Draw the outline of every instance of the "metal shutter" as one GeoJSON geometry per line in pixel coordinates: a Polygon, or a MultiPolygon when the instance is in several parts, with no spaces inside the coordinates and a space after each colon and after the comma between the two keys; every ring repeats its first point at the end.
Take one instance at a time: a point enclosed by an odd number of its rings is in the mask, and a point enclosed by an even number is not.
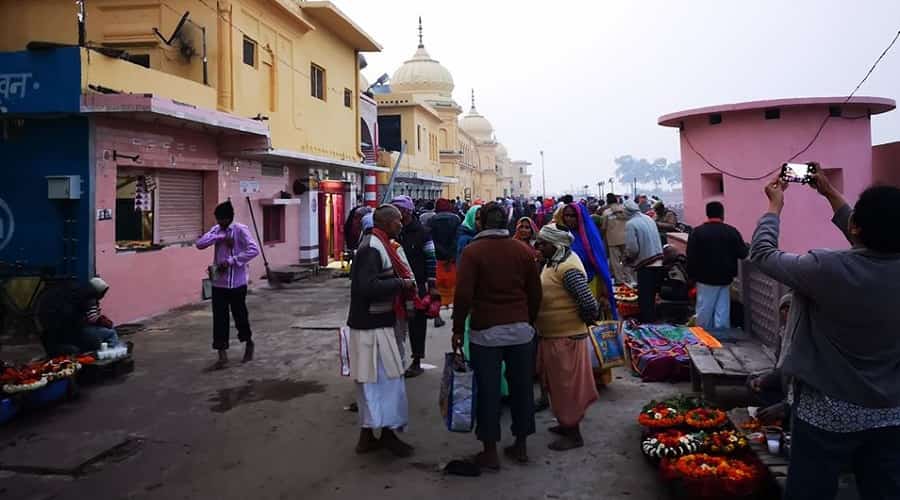
{"type": "Polygon", "coordinates": [[[157,243],[164,244],[183,242],[193,242],[203,233],[203,173],[195,171],[161,170],[158,173],[158,210],[157,243]]]}

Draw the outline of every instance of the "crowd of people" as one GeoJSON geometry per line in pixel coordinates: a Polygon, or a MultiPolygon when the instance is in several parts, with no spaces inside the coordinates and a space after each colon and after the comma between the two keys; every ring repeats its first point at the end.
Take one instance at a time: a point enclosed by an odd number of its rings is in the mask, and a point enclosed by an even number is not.
{"type": "MultiPolygon", "coordinates": [[[[452,309],[452,347],[469,360],[477,379],[476,434],[484,448],[464,464],[479,470],[499,468],[500,418],[503,400],[509,403],[515,440],[503,453],[516,462],[527,462],[527,437],[535,432],[534,411],[550,406],[559,424],[548,430],[558,435],[549,448],[561,451],[583,446],[580,424],[588,407],[598,399],[598,389],[612,380],[610,370],[592,367],[588,327],[603,319],[618,319],[614,284],[634,284],[646,303],[644,321],[655,320],[655,297],[663,264],[664,233],[681,229],[673,212],[643,196],[633,200],[611,194],[604,200],[563,197],[557,199],[474,201],[449,200],[415,201],[403,195],[376,209],[361,206],[351,211],[344,227],[351,252],[350,369],[358,384],[357,403],[362,428],[356,451],[363,453],[382,446],[403,457],[413,449],[397,437],[408,421],[403,379],[421,376],[427,326],[425,304],[437,302],[452,309]],[[404,366],[404,346],[407,336],[412,350],[410,362],[404,366]],[[537,379],[541,396],[535,400],[533,387],[537,379]],[[373,430],[381,429],[383,439],[376,439],[373,430]]],[[[436,327],[445,322],[438,314],[436,327]]]]}
{"type": "MultiPolygon", "coordinates": [[[[730,327],[729,289],[742,259],[749,258],[760,270],[792,289],[781,301],[782,337],[774,369],[749,380],[750,390],[769,406],[760,415],[779,413],[791,426],[793,439],[786,499],[834,499],[841,471],[852,467],[863,498],[900,498],[900,331],[893,327],[900,300],[900,188],[881,186],[866,189],[852,208],[820,172],[811,184],[831,205],[832,220],[853,247],[842,251],[815,250],[799,256],[778,250],[779,224],[788,184],[779,178],[765,185],[769,206],[747,246],[738,230],[725,223],[725,207],[714,201],[706,206],[707,221],[696,228],[686,227],[661,202],[610,195],[606,200],[543,199],[464,202],[446,199],[418,203],[403,195],[376,209],[354,208],[345,227],[352,252],[349,333],[350,372],[356,382],[360,428],[358,454],[383,448],[402,458],[414,452],[398,435],[409,423],[405,379],[422,375],[428,317],[439,326],[444,320],[434,313],[436,302],[452,308],[452,347],[469,359],[476,377],[476,436],[483,448],[470,459],[455,462],[457,473],[469,475],[499,468],[500,417],[503,400],[509,403],[514,441],[502,451],[512,462],[528,462],[527,438],[536,432],[534,413],[547,399],[558,424],[547,430],[558,436],[549,447],[560,452],[585,445],[579,426],[610,374],[592,369],[587,327],[599,320],[619,317],[613,290],[617,282],[637,285],[641,322],[655,322],[657,296],[695,297],[697,324],[712,330],[730,327]],[[666,232],[689,233],[686,256],[664,245],[666,232]],[[541,399],[534,401],[534,380],[540,381],[541,399]],[[412,350],[408,364],[404,346],[408,337],[412,350]]],[[[259,250],[246,227],[235,223],[230,204],[215,209],[219,223],[197,242],[198,249],[214,245],[213,281],[214,347],[220,354],[218,365],[227,363],[229,311],[234,318],[248,361],[254,354],[245,303],[247,264],[259,250]]],[[[96,280],[84,297],[85,324],[94,341],[115,339],[102,326],[99,303],[108,287],[96,280]]]]}

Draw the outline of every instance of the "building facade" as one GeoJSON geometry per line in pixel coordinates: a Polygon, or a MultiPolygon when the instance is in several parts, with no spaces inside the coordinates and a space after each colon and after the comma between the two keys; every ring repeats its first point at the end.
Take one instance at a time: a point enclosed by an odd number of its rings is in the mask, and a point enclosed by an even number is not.
{"type": "MultiPolygon", "coordinates": [[[[685,216],[687,224],[696,225],[705,221],[705,204],[711,201],[722,201],[726,209],[726,220],[740,230],[745,239],[749,240],[760,216],[768,204],[762,192],[763,184],[777,175],[783,162],[802,151],[793,162],[819,161],[832,184],[852,203],[863,190],[874,182],[896,179],[896,170],[887,166],[896,149],[889,145],[875,148],[877,162],[873,162],[870,116],[894,110],[895,102],[890,99],[871,97],[856,97],[847,104],[842,96],[830,98],[798,98],[731,104],[683,111],[663,116],[659,120],[660,125],[679,128],[681,147],[685,216]],[[827,117],[828,122],[817,132],[827,117]]],[[[789,193],[789,203],[782,216],[781,248],[793,252],[804,252],[812,248],[844,248],[848,243],[823,214],[827,209],[827,203],[811,189],[796,189],[789,193]]]]}
{"type": "MultiPolygon", "coordinates": [[[[0,166],[0,206],[10,222],[0,222],[0,258],[83,280],[98,274],[112,285],[104,309],[114,321],[130,321],[200,299],[212,251],[196,251],[192,242],[213,225],[212,210],[217,203],[231,199],[239,221],[258,228],[259,240],[273,266],[328,263],[343,253],[342,228],[346,212],[362,198],[364,175],[386,171],[365,161],[376,148],[374,100],[362,97],[359,74],[359,52],[380,50],[378,44],[330,2],[270,0],[132,2],[128,0],[96,0],[88,2],[0,0],[0,16],[9,21],[0,41],[0,121],[7,132],[0,139],[0,157],[12,160],[0,166]],[[48,177],[60,178],[78,188],[66,199],[48,198],[48,177]],[[79,24],[76,10],[86,8],[79,24]],[[54,137],[53,148],[46,145],[46,137],[54,137]]],[[[264,275],[261,262],[251,264],[251,280],[264,275]]]]}
{"type": "Polygon", "coordinates": [[[454,81],[450,71],[430,56],[424,45],[420,21],[419,44],[413,56],[394,72],[389,84],[373,88],[378,105],[380,147],[391,152],[390,161],[381,165],[392,165],[399,159],[400,165],[395,183],[395,193],[430,198],[441,196],[472,201],[480,199],[485,201],[511,194],[515,181],[505,177],[510,161],[501,145],[495,139],[493,125],[476,110],[473,90],[469,112],[463,115],[463,108],[453,99],[454,81]]]}

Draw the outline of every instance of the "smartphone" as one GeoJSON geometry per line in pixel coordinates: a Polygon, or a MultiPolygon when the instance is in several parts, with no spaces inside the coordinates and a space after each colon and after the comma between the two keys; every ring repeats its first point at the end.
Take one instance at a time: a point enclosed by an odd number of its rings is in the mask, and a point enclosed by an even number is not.
{"type": "Polygon", "coordinates": [[[815,166],[810,163],[783,163],[780,178],[785,181],[794,183],[809,184],[813,181],[813,177],[816,172],[815,166]]]}

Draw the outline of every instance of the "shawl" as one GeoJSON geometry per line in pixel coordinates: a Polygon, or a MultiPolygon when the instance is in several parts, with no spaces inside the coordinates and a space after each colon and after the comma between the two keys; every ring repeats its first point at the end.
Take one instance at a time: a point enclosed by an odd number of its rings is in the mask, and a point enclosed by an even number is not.
{"type": "MultiPolygon", "coordinates": [[[[580,204],[570,204],[575,210],[579,223],[578,231],[571,231],[574,238],[572,249],[581,259],[584,265],[589,283],[596,277],[602,281],[607,291],[607,296],[611,310],[614,319],[618,319],[617,309],[611,277],[605,247],[596,226],[590,217],[585,206],[580,204]]],[[[559,209],[554,217],[559,224],[563,224],[563,209],[559,209]]]]}

